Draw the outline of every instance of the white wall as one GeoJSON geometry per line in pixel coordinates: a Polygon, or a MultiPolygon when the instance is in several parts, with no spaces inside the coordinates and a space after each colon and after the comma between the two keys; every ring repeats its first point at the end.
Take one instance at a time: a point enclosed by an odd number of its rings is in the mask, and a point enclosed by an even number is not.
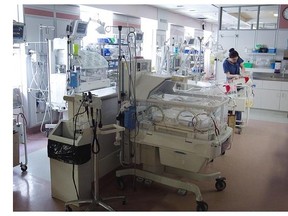
{"type": "MultiPolygon", "coordinates": [[[[198,21],[189,17],[163,10],[152,6],[144,5],[125,5],[127,4],[119,5],[114,4],[112,5],[107,5],[89,4],[88,6],[94,7],[112,11],[123,14],[132,16],[141,17],[158,20],[159,18],[165,19],[170,23],[172,23],[178,25],[202,29],[202,21],[198,21]]],[[[207,24],[206,25],[206,30],[214,29],[213,25],[207,24]]]]}

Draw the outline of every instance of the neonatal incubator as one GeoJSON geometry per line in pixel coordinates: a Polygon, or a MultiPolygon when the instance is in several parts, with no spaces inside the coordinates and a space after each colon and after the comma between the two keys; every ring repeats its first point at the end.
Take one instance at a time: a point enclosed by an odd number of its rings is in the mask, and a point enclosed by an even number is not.
{"type": "Polygon", "coordinates": [[[218,191],[224,190],[226,186],[225,178],[220,176],[220,172],[205,174],[200,172],[201,168],[207,163],[224,154],[226,150],[230,147],[232,140],[232,128],[228,127],[227,123],[228,115],[228,105],[229,99],[217,85],[206,82],[198,82],[190,80],[181,81],[177,78],[160,76],[148,74],[143,74],[136,79],[136,127],[130,134],[130,140],[132,144],[132,148],[135,155],[133,159],[135,164],[140,165],[136,168],[129,168],[116,171],[116,175],[119,185],[125,185],[122,176],[129,175],[134,175],[147,181],[153,181],[177,188],[180,191],[192,191],[196,196],[197,206],[197,210],[208,210],[208,204],[203,201],[199,187],[193,183],[180,181],[177,177],[172,179],[170,174],[182,177],[183,176],[198,180],[216,180],[215,186],[218,191]]]}

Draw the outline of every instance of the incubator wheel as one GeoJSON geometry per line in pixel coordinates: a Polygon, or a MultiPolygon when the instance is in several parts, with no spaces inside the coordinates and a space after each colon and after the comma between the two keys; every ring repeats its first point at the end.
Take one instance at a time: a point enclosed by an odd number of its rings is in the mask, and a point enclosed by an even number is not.
{"type": "Polygon", "coordinates": [[[118,187],[122,190],[125,188],[125,184],[123,178],[121,177],[117,177],[116,179],[118,187]]]}
{"type": "Polygon", "coordinates": [[[24,172],[27,170],[27,166],[22,164],[21,163],[20,167],[23,173],[24,172]]]}
{"type": "Polygon", "coordinates": [[[137,182],[142,183],[144,182],[144,178],[137,176],[136,179],[137,182]]]}
{"type": "Polygon", "coordinates": [[[177,195],[178,194],[182,196],[185,196],[187,194],[187,190],[179,188],[177,191],[177,195]]]}
{"type": "Polygon", "coordinates": [[[242,128],[239,128],[238,134],[241,135],[242,131],[242,128]]]}
{"type": "Polygon", "coordinates": [[[217,191],[222,191],[226,188],[226,184],[225,180],[226,180],[223,176],[223,178],[216,179],[215,188],[216,186],[217,191]]]}
{"type": "Polygon", "coordinates": [[[208,211],[208,204],[206,202],[202,201],[197,201],[197,211],[208,211]]]}
{"type": "Polygon", "coordinates": [[[150,185],[152,184],[152,180],[148,179],[145,179],[144,182],[144,184],[149,186],[150,185]]]}
{"type": "Polygon", "coordinates": [[[126,198],[124,198],[122,202],[122,205],[125,205],[126,203],[126,198]]]}
{"type": "Polygon", "coordinates": [[[241,134],[242,132],[242,128],[241,127],[237,127],[236,125],[236,130],[237,128],[236,134],[242,135],[241,134]]]}
{"type": "Polygon", "coordinates": [[[66,206],[65,207],[65,211],[72,211],[72,208],[68,205],[66,206]]]}

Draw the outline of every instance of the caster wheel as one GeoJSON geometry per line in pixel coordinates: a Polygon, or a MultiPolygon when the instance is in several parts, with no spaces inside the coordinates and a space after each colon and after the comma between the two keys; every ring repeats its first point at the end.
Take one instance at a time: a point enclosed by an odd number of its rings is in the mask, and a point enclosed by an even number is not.
{"type": "Polygon", "coordinates": [[[152,184],[152,180],[149,179],[145,179],[144,182],[144,184],[148,186],[152,184]]]}
{"type": "Polygon", "coordinates": [[[20,166],[22,172],[25,172],[27,170],[27,166],[22,164],[20,166]]]}
{"type": "Polygon", "coordinates": [[[72,211],[72,208],[69,206],[65,206],[65,211],[72,211]]]}
{"type": "Polygon", "coordinates": [[[218,178],[220,179],[216,179],[215,188],[216,186],[217,191],[222,191],[226,188],[226,184],[225,180],[227,179],[223,178],[218,178]]]}
{"type": "Polygon", "coordinates": [[[120,189],[122,190],[126,187],[125,186],[123,179],[124,178],[118,177],[117,177],[116,181],[117,179],[117,184],[120,189]]]}
{"type": "Polygon", "coordinates": [[[138,176],[137,178],[136,176],[136,181],[140,183],[143,183],[144,182],[144,178],[138,176]]]}
{"type": "Polygon", "coordinates": [[[126,203],[126,199],[123,199],[122,204],[123,205],[127,204],[126,203]]]}
{"type": "Polygon", "coordinates": [[[206,202],[202,201],[197,201],[197,211],[208,211],[208,204],[206,202]]]}
{"type": "Polygon", "coordinates": [[[236,127],[237,130],[236,133],[237,134],[241,135],[242,131],[242,128],[240,127],[236,127]]]}
{"type": "Polygon", "coordinates": [[[178,194],[182,196],[185,196],[187,194],[187,190],[179,188],[177,191],[177,195],[178,194]]]}
{"type": "Polygon", "coordinates": [[[225,155],[225,151],[221,153],[221,155],[225,155]]]}

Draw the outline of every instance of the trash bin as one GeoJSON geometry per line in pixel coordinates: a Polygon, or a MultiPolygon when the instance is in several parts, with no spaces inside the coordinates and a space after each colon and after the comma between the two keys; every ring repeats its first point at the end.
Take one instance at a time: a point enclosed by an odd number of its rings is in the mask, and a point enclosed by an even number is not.
{"type": "Polygon", "coordinates": [[[62,120],[56,126],[49,135],[47,149],[50,160],[51,188],[51,194],[53,198],[56,198],[65,202],[78,199],[75,187],[76,186],[78,193],[80,199],[90,199],[92,196],[91,192],[92,190],[91,186],[93,181],[93,170],[91,156],[92,128],[83,129],[80,133],[75,134],[75,140],[74,135],[73,122],[62,120]],[[75,186],[74,184],[72,175],[74,176],[75,186]]]}

